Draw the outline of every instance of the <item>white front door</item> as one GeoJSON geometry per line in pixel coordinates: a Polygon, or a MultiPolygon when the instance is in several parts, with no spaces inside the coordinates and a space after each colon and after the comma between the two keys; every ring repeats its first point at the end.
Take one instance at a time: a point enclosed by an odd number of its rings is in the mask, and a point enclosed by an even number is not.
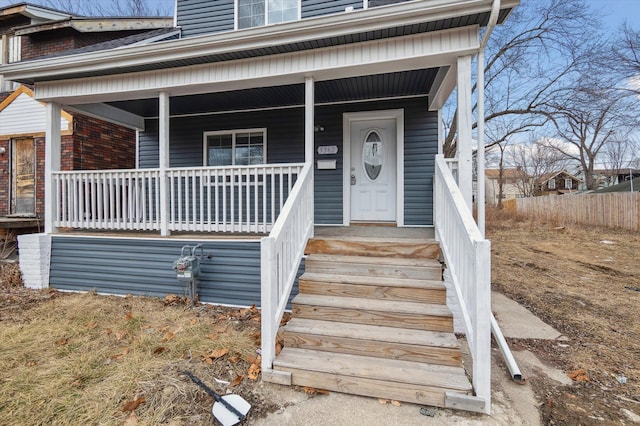
{"type": "Polygon", "coordinates": [[[350,133],[350,221],[391,222],[396,222],[397,155],[396,126],[396,119],[379,119],[377,120],[365,120],[351,121],[350,133]]]}

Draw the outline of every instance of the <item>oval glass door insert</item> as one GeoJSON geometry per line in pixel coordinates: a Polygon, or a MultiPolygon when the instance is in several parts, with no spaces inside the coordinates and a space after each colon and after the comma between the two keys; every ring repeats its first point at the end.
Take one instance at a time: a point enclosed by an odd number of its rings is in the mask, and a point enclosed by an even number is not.
{"type": "Polygon", "coordinates": [[[382,140],[379,134],[376,130],[372,130],[366,135],[363,145],[363,152],[362,156],[363,162],[363,167],[369,180],[376,181],[380,175],[384,161],[384,154],[382,140]]]}

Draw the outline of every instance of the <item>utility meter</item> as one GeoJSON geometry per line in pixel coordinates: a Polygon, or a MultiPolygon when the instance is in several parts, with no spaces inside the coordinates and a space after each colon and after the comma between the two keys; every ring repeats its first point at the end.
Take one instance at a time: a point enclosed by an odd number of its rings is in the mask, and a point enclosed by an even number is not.
{"type": "Polygon", "coordinates": [[[182,247],[181,256],[173,262],[173,268],[176,272],[176,276],[179,283],[185,286],[192,306],[195,306],[197,279],[200,274],[200,260],[203,256],[203,251],[202,244],[198,244],[193,246],[186,245],[182,247]],[[198,256],[196,253],[199,248],[200,252],[198,256]]]}

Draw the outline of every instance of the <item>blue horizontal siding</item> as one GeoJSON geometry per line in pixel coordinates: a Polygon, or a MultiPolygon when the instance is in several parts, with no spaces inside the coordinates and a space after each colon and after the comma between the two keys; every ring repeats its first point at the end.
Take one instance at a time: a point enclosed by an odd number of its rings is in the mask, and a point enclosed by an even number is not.
{"type": "MultiPolygon", "coordinates": [[[[260,243],[256,241],[179,241],[167,239],[129,239],[86,237],[54,237],[52,241],[50,276],[50,286],[59,290],[80,291],[96,291],[101,293],[122,295],[129,294],[159,297],[163,298],[170,294],[185,294],[185,287],[178,283],[172,265],[179,256],[184,245],[203,244],[205,254],[211,254],[213,258],[201,260],[201,274],[198,281],[198,293],[202,302],[245,306],[260,305],[261,288],[260,243]]],[[[297,282],[291,297],[297,293],[297,282]]],[[[298,276],[304,271],[302,264],[298,276]]]]}
{"type": "Polygon", "coordinates": [[[234,0],[179,0],[177,6],[177,23],[182,29],[182,37],[188,37],[217,32],[234,30],[234,17],[235,9],[234,0]]]}

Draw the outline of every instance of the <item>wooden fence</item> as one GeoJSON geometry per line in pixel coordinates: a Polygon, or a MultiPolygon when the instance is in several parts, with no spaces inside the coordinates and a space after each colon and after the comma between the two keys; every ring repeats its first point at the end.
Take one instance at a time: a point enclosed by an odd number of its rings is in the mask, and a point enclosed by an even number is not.
{"type": "Polygon", "coordinates": [[[516,199],[517,212],[523,214],[563,224],[582,224],[640,231],[640,192],[611,193],[576,195],[546,196],[516,199]]]}

